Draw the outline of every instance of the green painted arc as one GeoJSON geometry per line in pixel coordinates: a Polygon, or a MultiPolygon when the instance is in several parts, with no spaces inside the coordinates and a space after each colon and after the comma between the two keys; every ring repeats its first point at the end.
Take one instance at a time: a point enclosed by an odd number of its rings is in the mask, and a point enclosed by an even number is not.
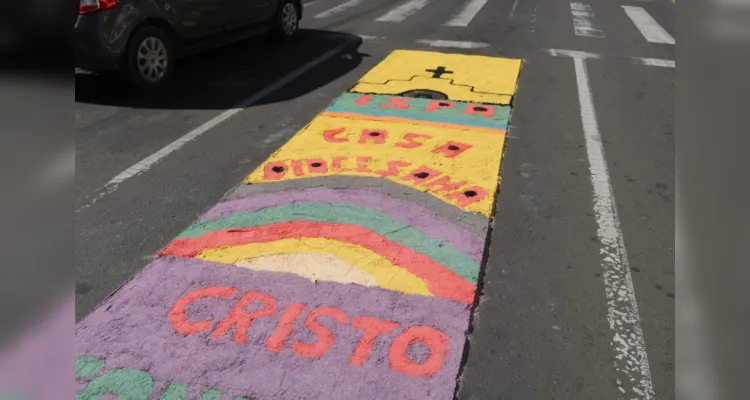
{"type": "Polygon", "coordinates": [[[201,395],[201,396],[200,400],[217,400],[222,396],[222,392],[214,389],[206,389],[201,395]]]}
{"type": "Polygon", "coordinates": [[[105,365],[105,360],[93,357],[77,357],[75,361],[75,373],[77,377],[83,378],[87,378],[92,376],[99,371],[103,369],[105,365]]]}
{"type": "Polygon", "coordinates": [[[279,207],[263,209],[255,212],[239,213],[220,217],[213,220],[196,223],[180,234],[177,238],[195,238],[214,231],[237,228],[249,228],[285,222],[304,221],[357,225],[366,228],[432,259],[472,283],[476,284],[480,267],[474,260],[453,247],[441,241],[429,237],[420,231],[393,219],[387,215],[369,208],[343,204],[315,203],[298,203],[279,207]]]}
{"type": "Polygon", "coordinates": [[[133,369],[115,369],[89,382],[85,389],[76,396],[76,400],[96,400],[107,394],[113,395],[120,400],[147,400],[151,394],[153,389],[154,381],[152,376],[146,372],[133,369]]]}
{"type": "Polygon", "coordinates": [[[178,382],[171,382],[160,398],[160,400],[187,400],[187,387],[185,384],[178,382]]]}

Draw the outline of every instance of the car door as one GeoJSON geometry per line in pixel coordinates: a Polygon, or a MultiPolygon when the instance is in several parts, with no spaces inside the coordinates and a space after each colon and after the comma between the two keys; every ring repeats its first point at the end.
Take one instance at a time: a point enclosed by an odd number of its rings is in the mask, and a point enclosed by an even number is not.
{"type": "Polygon", "coordinates": [[[275,14],[277,5],[280,0],[229,0],[234,2],[235,13],[235,17],[229,25],[229,29],[234,30],[240,30],[255,27],[271,20],[275,14]]]}
{"type": "Polygon", "coordinates": [[[170,3],[173,8],[173,13],[176,17],[184,36],[184,42],[187,47],[191,47],[200,42],[223,34],[227,21],[231,15],[230,4],[236,0],[172,0],[170,3]]]}
{"type": "Polygon", "coordinates": [[[259,17],[260,21],[270,21],[275,15],[277,11],[280,0],[252,0],[255,4],[250,6],[254,9],[250,11],[259,17]]]}

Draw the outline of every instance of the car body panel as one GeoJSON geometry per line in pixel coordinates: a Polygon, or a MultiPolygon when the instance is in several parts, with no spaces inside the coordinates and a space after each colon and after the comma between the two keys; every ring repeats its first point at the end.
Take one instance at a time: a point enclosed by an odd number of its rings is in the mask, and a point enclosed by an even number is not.
{"type": "MultiPolygon", "coordinates": [[[[200,51],[247,37],[258,35],[270,27],[278,11],[282,0],[121,0],[116,7],[108,10],[79,15],[75,24],[76,67],[91,71],[101,71],[115,69],[119,67],[129,39],[136,28],[146,23],[168,24],[172,29],[176,41],[175,50],[178,56],[200,51]]],[[[299,0],[298,5],[301,13],[303,4],[299,0]]]]}

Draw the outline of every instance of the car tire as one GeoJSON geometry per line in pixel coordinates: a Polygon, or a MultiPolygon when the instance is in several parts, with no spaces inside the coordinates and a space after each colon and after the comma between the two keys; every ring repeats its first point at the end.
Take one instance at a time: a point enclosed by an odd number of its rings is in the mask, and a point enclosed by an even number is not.
{"type": "Polygon", "coordinates": [[[299,27],[300,11],[298,3],[293,0],[282,0],[278,11],[275,17],[272,33],[274,37],[280,40],[290,40],[297,32],[299,27]]]}
{"type": "Polygon", "coordinates": [[[128,83],[135,88],[144,91],[151,92],[161,89],[170,79],[174,70],[175,56],[173,39],[165,31],[155,26],[144,26],[136,30],[130,40],[127,48],[121,71],[128,83]]]}

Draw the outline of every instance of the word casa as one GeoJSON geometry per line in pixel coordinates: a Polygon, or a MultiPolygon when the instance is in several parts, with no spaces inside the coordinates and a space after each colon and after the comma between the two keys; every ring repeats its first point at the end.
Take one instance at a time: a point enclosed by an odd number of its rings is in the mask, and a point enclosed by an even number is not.
{"type": "Polygon", "coordinates": [[[330,159],[316,158],[286,161],[272,161],[265,164],[263,168],[263,180],[268,181],[282,180],[291,169],[293,176],[300,177],[311,175],[326,175],[330,173],[345,173],[353,175],[372,176],[380,176],[397,180],[403,183],[421,190],[426,189],[437,196],[445,200],[454,202],[460,207],[464,208],[483,199],[489,195],[488,191],[479,186],[468,186],[468,181],[454,181],[449,175],[445,175],[440,171],[424,166],[408,169],[413,163],[401,160],[377,161],[380,166],[374,166],[373,156],[360,156],[353,160],[345,156],[335,156],[330,159]]]}
{"type": "Polygon", "coordinates": [[[495,107],[483,104],[465,103],[457,103],[452,101],[442,100],[434,100],[430,101],[425,104],[424,100],[394,96],[389,97],[383,96],[374,96],[370,94],[365,94],[356,99],[353,104],[359,107],[372,107],[384,109],[403,110],[414,109],[423,110],[428,113],[444,112],[448,111],[452,114],[457,114],[465,116],[480,116],[490,120],[495,117],[495,107]]]}
{"type": "MultiPolygon", "coordinates": [[[[275,331],[268,338],[264,344],[270,352],[280,353],[286,346],[299,356],[309,358],[319,358],[326,354],[335,342],[335,337],[329,329],[319,322],[319,318],[327,318],[341,325],[350,324],[362,333],[349,361],[352,366],[363,366],[368,358],[378,337],[392,332],[401,327],[398,323],[365,316],[355,316],[351,318],[342,310],[331,307],[321,307],[310,310],[305,317],[303,325],[317,337],[315,344],[296,341],[289,343],[288,339],[294,331],[294,325],[306,310],[307,306],[301,303],[291,304],[279,313],[276,299],[266,294],[255,292],[245,292],[237,302],[227,316],[216,324],[210,334],[210,338],[219,339],[227,335],[233,330],[232,341],[242,344],[247,343],[247,332],[255,320],[279,316],[275,331]],[[252,304],[254,311],[246,311],[252,304]]],[[[429,326],[412,326],[406,328],[390,343],[389,354],[390,369],[405,374],[420,377],[429,378],[439,371],[444,365],[449,348],[449,338],[441,331],[429,326]],[[429,355],[424,363],[417,363],[408,358],[408,350],[411,344],[422,343],[429,351],[429,355]]],[[[203,299],[212,298],[232,300],[238,292],[238,288],[214,286],[195,290],[176,301],[168,316],[169,322],[174,328],[176,332],[187,336],[205,333],[212,330],[213,321],[192,321],[187,314],[188,306],[203,299]]]]}
{"type": "MultiPolygon", "coordinates": [[[[438,144],[432,151],[432,154],[441,155],[447,158],[454,158],[471,148],[471,144],[452,141],[438,144]]],[[[383,129],[363,129],[356,139],[357,144],[386,144],[389,134],[387,130],[383,129]]],[[[413,133],[405,133],[392,144],[397,147],[412,149],[422,147],[432,136],[427,134],[413,133]]],[[[325,141],[331,143],[346,143],[351,141],[352,132],[347,132],[347,128],[338,128],[324,131],[321,135],[325,141]]]]}

